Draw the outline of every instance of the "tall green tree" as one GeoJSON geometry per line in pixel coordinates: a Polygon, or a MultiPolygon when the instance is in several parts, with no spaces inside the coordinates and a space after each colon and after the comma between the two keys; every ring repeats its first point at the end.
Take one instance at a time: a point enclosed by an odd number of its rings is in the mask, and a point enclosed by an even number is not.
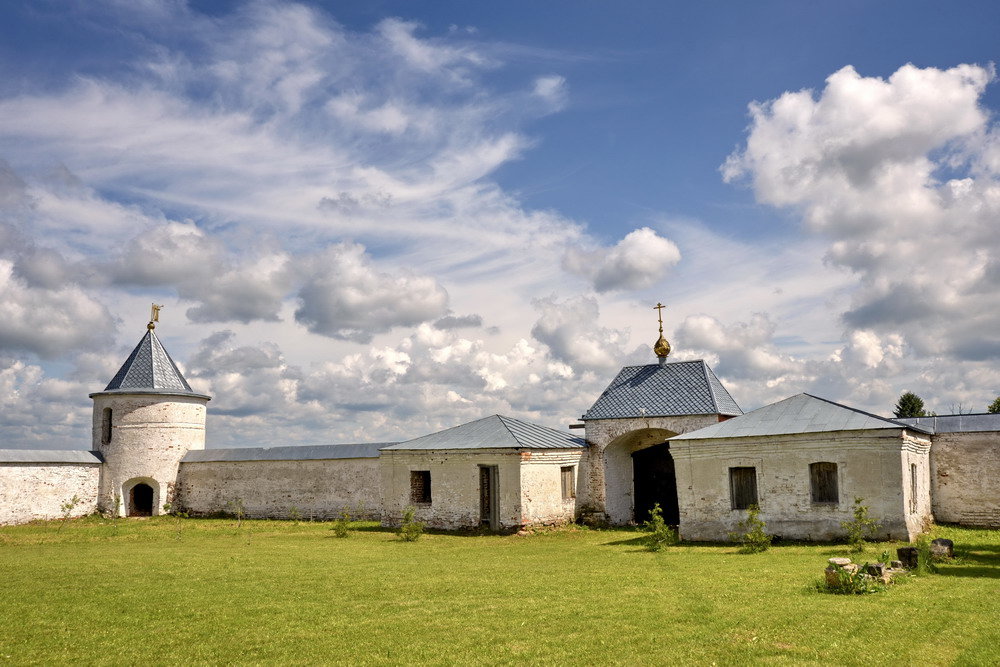
{"type": "Polygon", "coordinates": [[[901,395],[894,409],[894,413],[896,417],[920,417],[927,416],[924,406],[924,401],[918,396],[912,392],[907,391],[901,395]]]}
{"type": "Polygon", "coordinates": [[[1000,395],[987,407],[987,412],[994,414],[1000,413],[1000,395]]]}

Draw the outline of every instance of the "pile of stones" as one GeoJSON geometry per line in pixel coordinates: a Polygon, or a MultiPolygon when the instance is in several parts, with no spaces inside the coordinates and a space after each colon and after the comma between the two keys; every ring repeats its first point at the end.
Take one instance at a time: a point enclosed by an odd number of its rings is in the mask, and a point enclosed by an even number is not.
{"type": "Polygon", "coordinates": [[[893,577],[906,572],[903,563],[897,560],[886,563],[866,563],[862,565],[855,564],[847,557],[837,557],[828,559],[829,564],[825,571],[827,585],[831,588],[837,588],[841,586],[840,572],[845,572],[852,576],[858,575],[859,571],[861,576],[887,584],[891,583],[893,577]]]}
{"type": "MultiPolygon", "coordinates": [[[[853,577],[857,575],[887,584],[891,583],[893,577],[904,573],[909,569],[916,569],[918,565],[918,549],[914,547],[901,547],[897,549],[897,559],[888,563],[867,563],[860,565],[853,563],[850,558],[842,557],[829,558],[825,573],[826,583],[831,588],[839,588],[842,584],[841,572],[845,572],[853,577]]],[[[951,540],[940,538],[932,541],[930,545],[932,557],[939,560],[954,558],[954,546],[951,540]]]]}

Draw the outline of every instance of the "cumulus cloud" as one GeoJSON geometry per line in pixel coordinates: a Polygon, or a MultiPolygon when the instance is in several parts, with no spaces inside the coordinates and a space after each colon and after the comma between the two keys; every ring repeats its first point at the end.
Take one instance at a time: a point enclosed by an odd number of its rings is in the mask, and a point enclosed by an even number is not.
{"type": "Polygon", "coordinates": [[[433,323],[434,328],[444,330],[466,328],[475,328],[482,327],[483,323],[482,317],[476,313],[462,316],[447,315],[439,319],[433,323]]]}
{"type": "Polygon", "coordinates": [[[534,300],[533,305],[539,313],[539,317],[531,331],[533,337],[548,347],[552,356],[573,368],[609,371],[619,365],[628,356],[625,347],[629,339],[628,331],[599,327],[599,307],[596,298],[583,296],[561,301],[553,296],[534,300]]]}
{"type": "Polygon", "coordinates": [[[747,176],[759,201],[800,211],[805,227],[828,239],[827,262],[855,273],[861,280],[842,319],[849,332],[870,331],[882,336],[900,336],[912,354],[957,359],[1000,359],[1000,293],[995,288],[996,267],[1000,264],[1000,239],[995,232],[1000,221],[1000,177],[995,158],[996,125],[981,100],[985,89],[994,79],[993,67],[962,65],[946,70],[905,65],[886,79],[863,76],[848,66],[829,76],[823,90],[790,92],[768,102],[750,105],[751,125],[746,145],[732,154],[721,170],[728,181],[747,176]]]}
{"type": "Polygon", "coordinates": [[[103,305],[77,287],[67,286],[56,289],[49,289],[30,286],[16,276],[12,262],[0,259],[0,352],[30,352],[46,358],[57,357],[69,351],[101,348],[114,338],[117,322],[103,305]]]}
{"type": "Polygon", "coordinates": [[[335,338],[365,343],[370,342],[374,334],[384,332],[399,326],[411,326],[443,316],[448,310],[448,294],[433,278],[414,274],[391,274],[378,271],[360,244],[342,243],[330,247],[310,260],[306,269],[307,276],[299,293],[300,305],[295,314],[296,320],[315,333],[335,338]]]}
{"type": "Polygon", "coordinates": [[[563,256],[563,267],[568,271],[587,278],[598,292],[630,289],[634,290],[649,287],[664,276],[667,270],[678,263],[681,257],[680,251],[673,242],[660,236],[652,229],[644,227],[631,232],[612,247],[587,250],[570,247],[563,256]]]}

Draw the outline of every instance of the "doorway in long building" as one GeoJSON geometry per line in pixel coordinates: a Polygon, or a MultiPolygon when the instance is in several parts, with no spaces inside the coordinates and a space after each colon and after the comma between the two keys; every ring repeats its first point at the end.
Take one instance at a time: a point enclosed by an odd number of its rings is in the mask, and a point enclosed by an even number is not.
{"type": "Polygon", "coordinates": [[[679,507],[674,462],[669,450],[669,443],[665,443],[632,452],[634,497],[634,521],[641,523],[649,519],[650,513],[655,504],[659,504],[664,520],[668,525],[675,526],[679,525],[679,507]]]}
{"type": "Polygon", "coordinates": [[[151,516],[153,512],[153,505],[154,493],[152,487],[144,483],[138,483],[131,488],[129,492],[128,505],[128,516],[151,516]]]}
{"type": "Polygon", "coordinates": [[[498,471],[497,466],[479,466],[480,496],[480,525],[495,531],[499,529],[498,510],[498,471]]]}

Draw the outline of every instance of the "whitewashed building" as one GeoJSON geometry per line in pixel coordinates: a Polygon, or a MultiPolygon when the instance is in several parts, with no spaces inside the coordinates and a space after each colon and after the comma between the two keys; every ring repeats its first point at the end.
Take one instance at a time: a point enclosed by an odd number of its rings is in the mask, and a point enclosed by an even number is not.
{"type": "Polygon", "coordinates": [[[625,367],[582,416],[585,437],[498,414],[403,442],[215,449],[205,447],[205,417],[209,397],[193,391],[157,338],[153,322],[104,391],[95,392],[91,451],[0,450],[0,524],[101,511],[132,515],[159,514],[167,505],[203,515],[239,511],[250,517],[335,517],[343,513],[396,525],[407,507],[431,527],[511,530],[534,524],[558,524],[580,519],[625,524],[644,520],[655,503],[688,540],[724,540],[754,503],[771,532],[790,538],[829,539],[839,536],[856,497],[865,499],[884,536],[910,540],[933,519],[971,525],[1000,526],[1000,415],[960,415],[904,420],[881,418],[804,393],[745,414],[704,361],[668,362],[669,346],[660,336],[657,364],[625,367]]]}

